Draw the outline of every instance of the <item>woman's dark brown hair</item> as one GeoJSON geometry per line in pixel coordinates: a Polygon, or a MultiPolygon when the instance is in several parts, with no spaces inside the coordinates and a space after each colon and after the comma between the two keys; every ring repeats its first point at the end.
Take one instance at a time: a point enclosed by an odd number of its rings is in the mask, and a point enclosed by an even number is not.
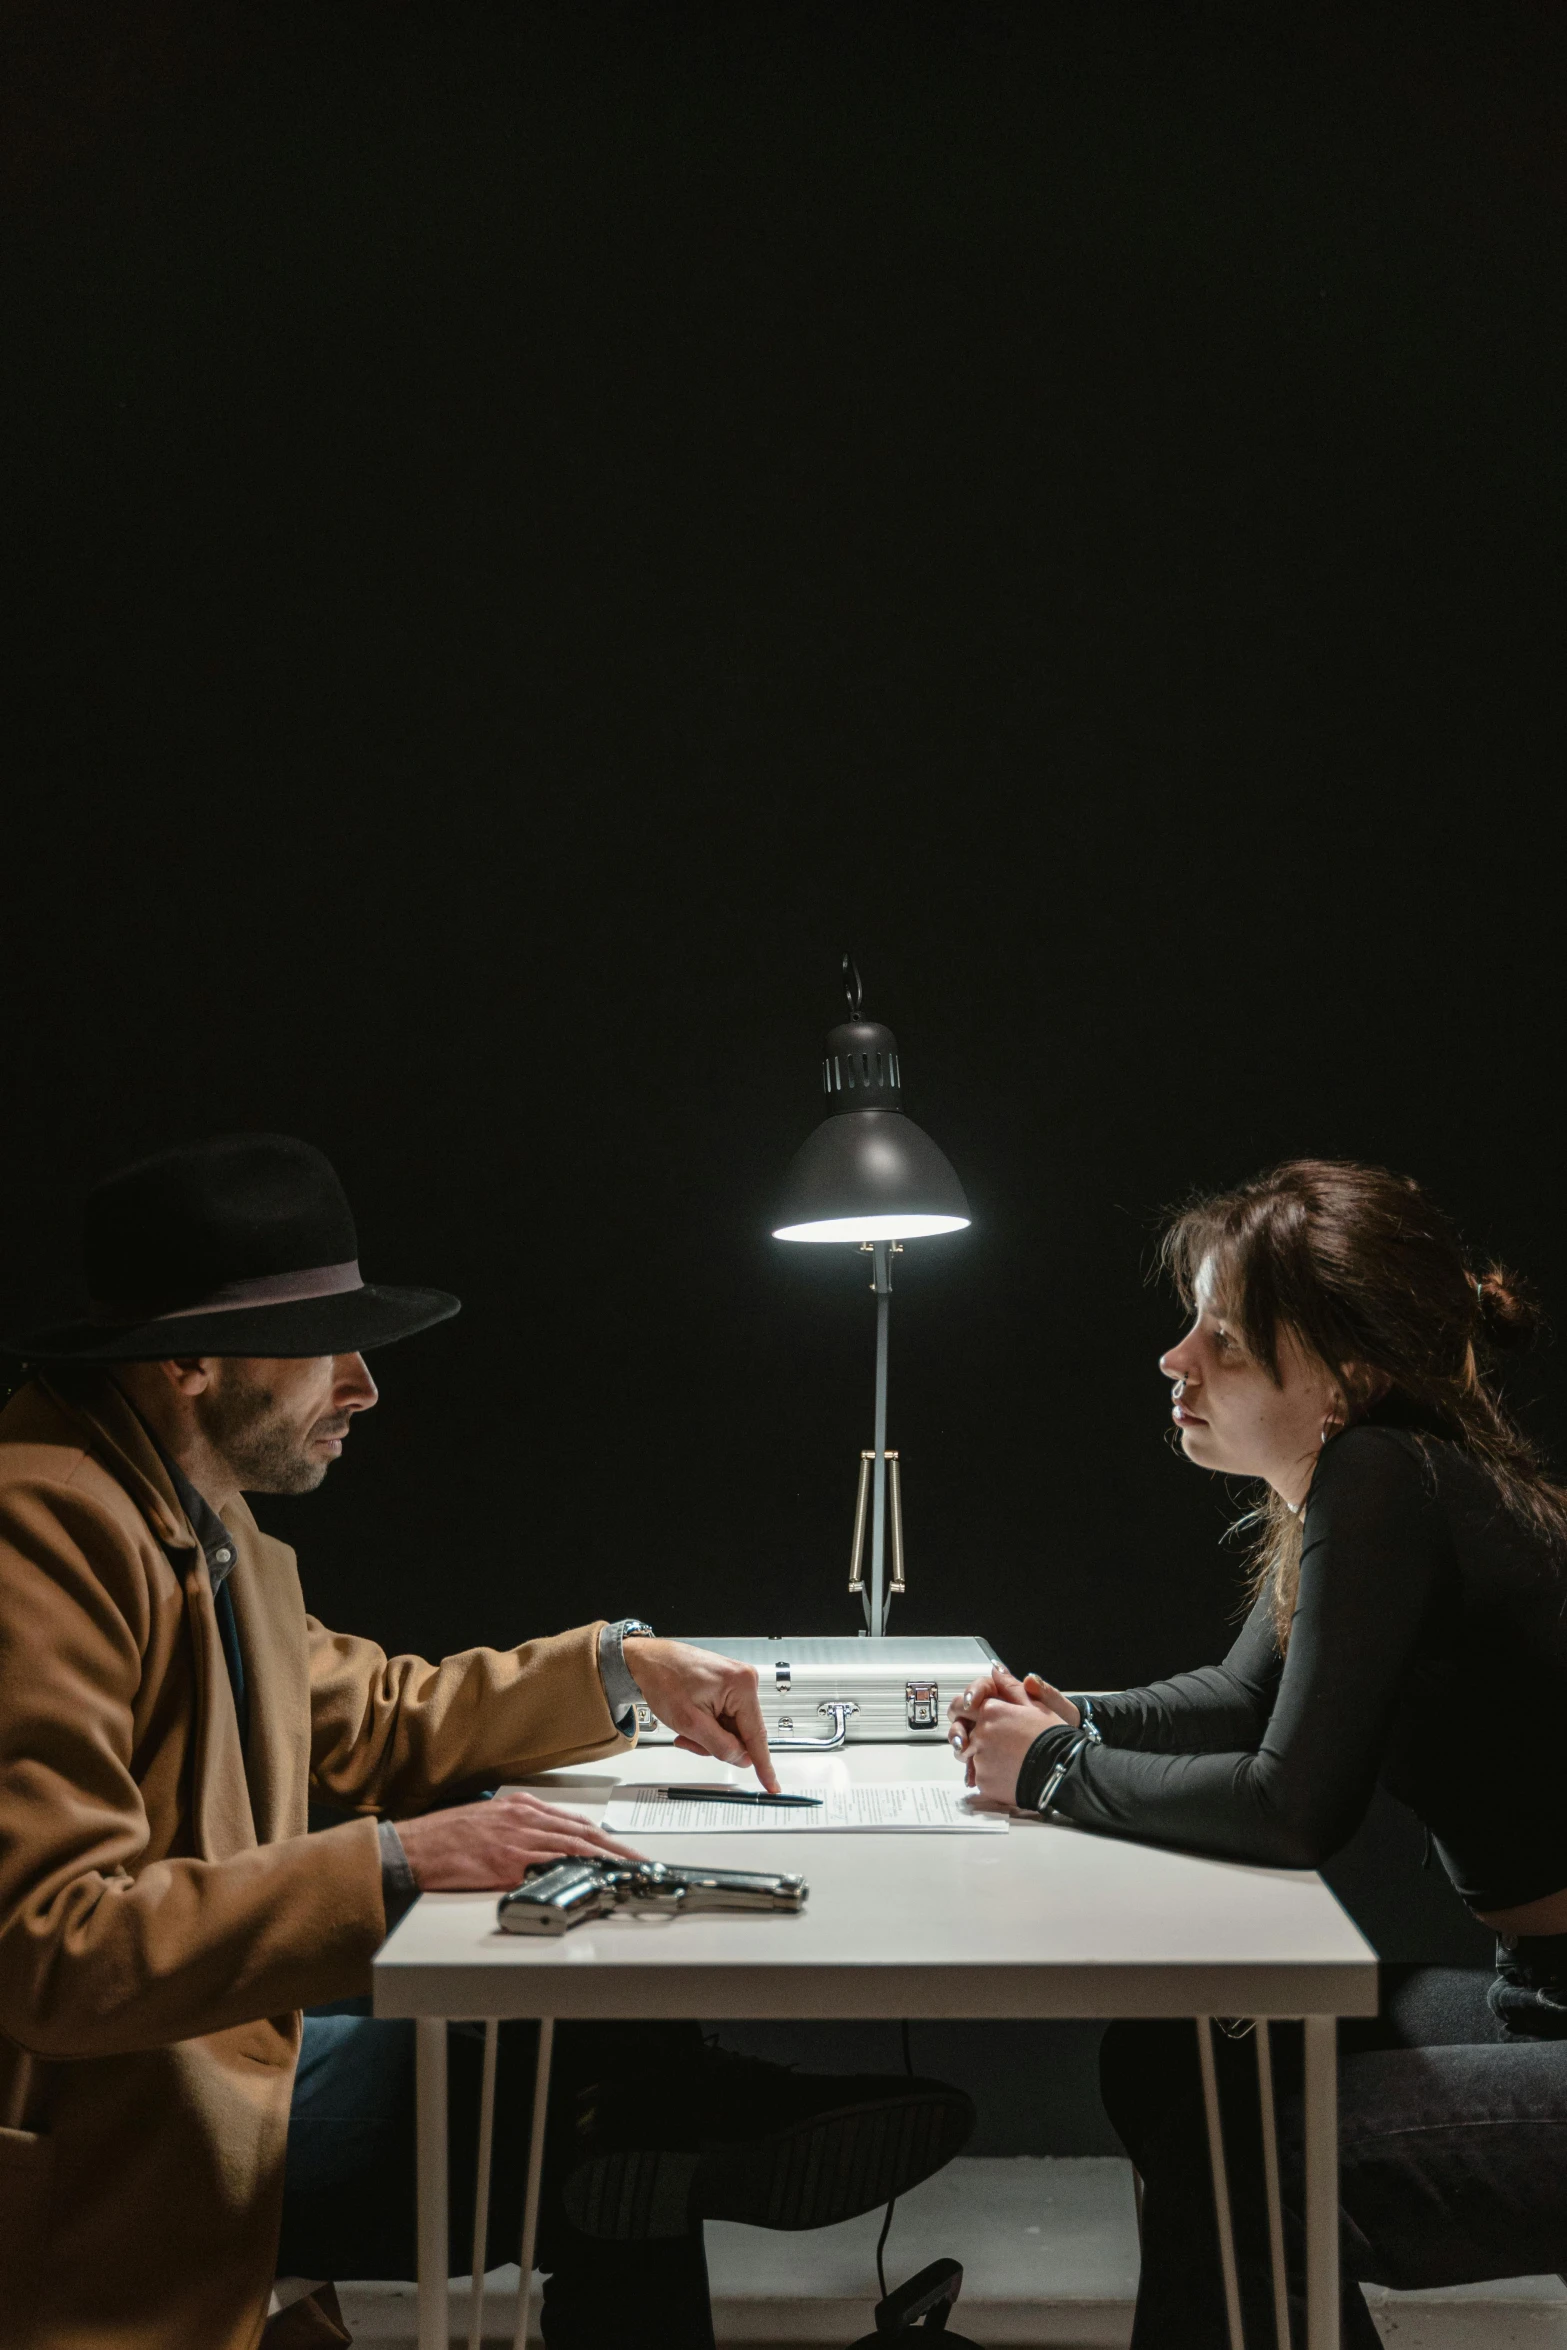
{"type": "MultiPolygon", "coordinates": [[[[1487,1472],[1508,1510],[1556,1546],[1567,1542],[1567,1490],[1550,1479],[1531,1443],[1506,1414],[1493,1381],[1494,1356],[1531,1344],[1541,1324],[1538,1310],[1518,1279],[1496,1263],[1472,1267],[1454,1227],[1411,1179],[1352,1163],[1297,1159],[1232,1191],[1196,1201],[1175,1218],[1162,1239],[1161,1259],[1188,1310],[1195,1306],[1199,1276],[1255,1360],[1277,1380],[1279,1332],[1285,1327],[1329,1369],[1340,1390],[1345,1420],[1370,1419],[1429,1433],[1461,1447],[1487,1472]]],[[[1270,1489],[1240,1523],[1258,1528],[1252,1595],[1270,1589],[1280,1648],[1286,1646],[1298,1588],[1302,1518],[1270,1489]]]]}

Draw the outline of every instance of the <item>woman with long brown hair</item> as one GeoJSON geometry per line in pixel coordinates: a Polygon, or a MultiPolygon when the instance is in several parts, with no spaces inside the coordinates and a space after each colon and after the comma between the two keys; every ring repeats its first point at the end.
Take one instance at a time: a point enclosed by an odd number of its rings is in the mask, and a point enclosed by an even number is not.
{"type": "MultiPolygon", "coordinates": [[[[1275,1866],[1318,1867],[1354,1834],[1379,1780],[1420,1817],[1461,1898],[1499,1937],[1496,1975],[1429,1969],[1386,1981],[1382,2017],[1342,2035],[1347,2273],[1404,2287],[1567,2266],[1567,2197],[1541,2147],[1567,2148],[1567,1498],[1506,1412],[1494,1381],[1496,1357],[1533,1337],[1538,1317],[1519,1283],[1496,1264],[1471,1262],[1451,1224],[1412,1181],[1360,1165],[1300,1160],[1183,1212],[1165,1237],[1164,1259],[1192,1321],[1162,1361],[1181,1449],[1197,1466],[1257,1480],[1253,1604],[1225,1662],[1109,1697],[1068,1697],[1039,1676],[996,1673],[954,1706],[954,1743],[981,1792],[1107,1833],[1275,1866]]],[[[1189,2028],[1137,2024],[1108,2035],[1103,2070],[1107,2104],[1145,2180],[1143,2276],[1133,2348],[1226,2340],[1201,2148],[1201,2110],[1189,2028]]],[[[1248,2301],[1266,2321],[1266,2256],[1244,2176],[1238,2186],[1248,2301]]],[[[1377,2343],[1362,2297],[1346,2291],[1346,2343],[1377,2343]]]]}

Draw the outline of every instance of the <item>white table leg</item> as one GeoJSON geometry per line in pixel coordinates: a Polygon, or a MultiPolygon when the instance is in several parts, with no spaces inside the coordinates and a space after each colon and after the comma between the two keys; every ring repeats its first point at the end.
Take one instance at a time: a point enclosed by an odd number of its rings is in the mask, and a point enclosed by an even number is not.
{"type": "Polygon", "coordinates": [[[447,2028],[444,2019],[416,2019],[418,2350],[448,2350],[449,2305],[448,2300],[447,2028]]]}
{"type": "Polygon", "coordinates": [[[1308,2017],[1304,2022],[1304,2070],[1307,2350],[1341,2350],[1339,2250],[1339,2175],[1336,2018],[1308,2017]]]}
{"type": "Polygon", "coordinates": [[[526,2350],[531,2300],[531,2284],[535,2252],[547,2121],[547,2113],[555,2019],[540,2020],[522,2236],[519,2257],[520,2272],[514,2350],[526,2350]]]}
{"type": "Polygon", "coordinates": [[[1274,2088],[1271,2066],[1271,2044],[1269,2023],[1259,2018],[1254,2026],[1258,2069],[1263,2161],[1274,2307],[1276,2350],[1292,2350],[1274,2088]]]}
{"type": "Polygon", "coordinates": [[[1230,2350],[1245,2350],[1243,2321],[1212,2032],[1211,2018],[1197,2017],[1196,2028],[1230,2350]]]}
{"type": "Polygon", "coordinates": [[[487,2228],[492,2164],[499,2025],[493,2018],[486,2023],[475,2185],[469,2350],[481,2350],[483,2338],[484,2287],[487,2247],[487,2228]]]}

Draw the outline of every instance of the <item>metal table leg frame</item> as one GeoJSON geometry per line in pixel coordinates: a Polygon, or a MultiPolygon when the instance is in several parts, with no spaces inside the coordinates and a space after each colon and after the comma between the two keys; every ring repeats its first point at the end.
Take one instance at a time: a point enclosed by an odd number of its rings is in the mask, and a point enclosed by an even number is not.
{"type": "Polygon", "coordinates": [[[519,2257],[520,2272],[514,2350],[526,2350],[546,2134],[547,2114],[555,2019],[540,2019],[522,2235],[519,2257]]]}
{"type": "Polygon", "coordinates": [[[1230,2350],[1245,2350],[1243,2321],[1212,2032],[1212,2018],[1197,2017],[1196,2031],[1208,2140],[1228,2334],[1230,2350]]]}
{"type": "Polygon", "coordinates": [[[1258,2070],[1263,2161],[1268,2223],[1276,2350],[1291,2350],[1291,2338],[1275,2103],[1269,2025],[1265,2019],[1256,2020],[1255,2039],[1258,2070]]]}
{"type": "MultiPolygon", "coordinates": [[[[1305,2018],[1307,2350],[1340,2350],[1336,2019],[1305,2018]]],[[[418,2019],[416,2034],[419,2304],[418,2350],[448,2350],[447,2242],[446,2027],[442,2019],[418,2019]]],[[[1245,2350],[1232,2216],[1210,2018],[1196,2020],[1230,2350],[1245,2350]]],[[[554,2020],[540,2022],[523,2227],[515,2350],[526,2350],[546,2131],[554,2020]]],[[[1289,2350],[1289,2326],[1275,2111],[1268,2024],[1259,2019],[1256,2037],[1277,2350],[1289,2350]]],[[[485,2240],[491,2170],[499,2026],[493,2019],[486,2027],[476,2186],[470,2350],[482,2343],[485,2240]]]]}
{"type": "Polygon", "coordinates": [[[477,2155],[474,2209],[469,2350],[481,2350],[483,2338],[484,2298],[489,2203],[492,2167],[499,2024],[494,2018],[486,2022],[477,2155]]]}
{"type": "Polygon", "coordinates": [[[1340,2350],[1339,2174],[1336,2017],[1307,2017],[1304,2022],[1307,2350],[1340,2350]]]}
{"type": "Polygon", "coordinates": [[[418,2350],[448,2350],[449,2301],[448,2294],[447,2032],[445,2019],[416,2019],[418,2350]]]}

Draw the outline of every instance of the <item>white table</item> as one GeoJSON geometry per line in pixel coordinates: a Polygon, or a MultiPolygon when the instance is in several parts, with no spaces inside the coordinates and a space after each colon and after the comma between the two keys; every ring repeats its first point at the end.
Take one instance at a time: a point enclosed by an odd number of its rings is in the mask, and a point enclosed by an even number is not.
{"type": "MultiPolygon", "coordinates": [[[[747,1834],[648,1838],[651,1855],[728,1867],[802,1870],[811,1890],[802,1916],[714,1915],[649,1924],[615,1916],[546,1942],[501,1934],[494,1893],[423,1896],[374,1961],[374,2012],[418,2020],[419,2350],[447,2350],[446,2022],[481,2019],[488,2024],[478,2212],[483,2213],[499,2020],[539,2019],[541,2027],[516,2342],[525,2344],[551,2042],[556,2019],[998,2019],[1187,2016],[1197,2019],[1232,2345],[1242,2349],[1210,2018],[1256,2018],[1265,2125],[1272,2122],[1266,2020],[1304,2019],[1308,2350],[1339,2350],[1336,2020],[1377,2010],[1376,1956],[1316,1875],[1212,1861],[1081,1833],[1064,1824],[1017,1819],[1006,1835],[747,1834]]],[[[743,1777],[665,1746],[645,1746],[634,1753],[534,1781],[535,1790],[595,1817],[615,1781],[743,1777]]],[[[835,1755],[782,1757],[785,1788],[955,1776],[944,1745],[845,1748],[835,1755]]],[[[1263,2130],[1278,2321],[1282,2240],[1273,2131],[1263,2130]]]]}

